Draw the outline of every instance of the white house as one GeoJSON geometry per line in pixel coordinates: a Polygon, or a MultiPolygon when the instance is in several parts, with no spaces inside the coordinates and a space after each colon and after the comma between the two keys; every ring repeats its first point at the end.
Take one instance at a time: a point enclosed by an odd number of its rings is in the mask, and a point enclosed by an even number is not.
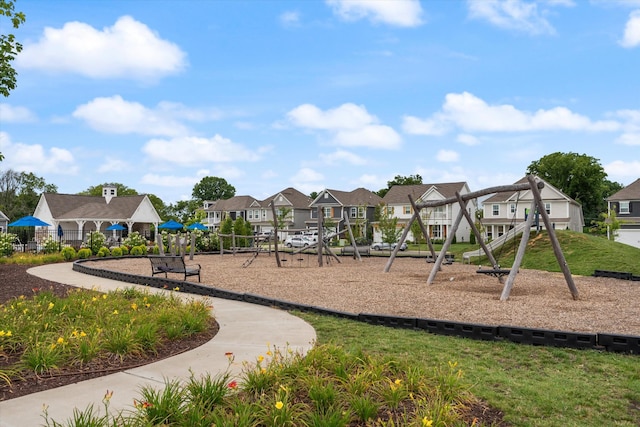
{"type": "Polygon", "coordinates": [[[58,226],[64,233],[63,237],[66,242],[82,242],[88,232],[99,231],[108,236],[112,233],[105,229],[111,225],[118,224],[125,226],[129,233],[136,231],[145,236],[149,236],[151,225],[157,226],[161,223],[161,219],[147,195],[118,196],[116,187],[104,187],[102,196],[94,196],[48,193],[42,194],[35,209],[34,216],[52,225],[45,231],[57,236],[58,226]]]}
{"type": "MultiPolygon", "coordinates": [[[[409,198],[409,194],[417,205],[425,202],[438,201],[453,197],[457,191],[462,195],[469,193],[469,188],[466,182],[455,182],[451,183],[418,184],[414,185],[393,185],[382,200],[392,217],[398,218],[398,228],[404,229],[414,213],[409,198]]],[[[451,228],[460,211],[459,203],[445,205],[421,210],[421,219],[427,229],[432,240],[445,240],[448,236],[451,228]]],[[[461,221],[456,232],[456,241],[461,242],[468,241],[471,230],[467,221],[461,221]]],[[[477,209],[477,203],[475,199],[467,202],[467,209],[473,218],[477,209]]],[[[380,229],[374,226],[374,241],[381,241],[382,237],[380,229]]],[[[407,240],[414,240],[412,233],[408,233],[407,240]]]]}
{"type": "MultiPolygon", "coordinates": [[[[530,190],[525,190],[518,192],[509,192],[497,193],[483,201],[483,216],[482,223],[485,228],[485,235],[490,239],[499,237],[515,227],[520,222],[524,222],[529,214],[533,197],[530,190]]],[[[556,230],[570,230],[578,232],[583,232],[584,223],[582,207],[579,203],[543,180],[544,188],[540,191],[545,210],[556,230]]],[[[528,183],[525,176],[514,184],[528,183]]],[[[537,225],[544,229],[544,224],[541,217],[537,225]]]]}

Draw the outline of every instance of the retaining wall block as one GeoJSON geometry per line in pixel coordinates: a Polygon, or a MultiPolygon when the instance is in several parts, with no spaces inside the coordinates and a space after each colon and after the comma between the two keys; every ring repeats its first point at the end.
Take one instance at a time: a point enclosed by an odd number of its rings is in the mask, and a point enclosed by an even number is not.
{"type": "Polygon", "coordinates": [[[593,334],[569,332],[540,329],[535,329],[505,326],[499,326],[499,336],[505,339],[513,342],[526,344],[585,349],[592,349],[597,347],[597,335],[593,334]]]}
{"type": "Polygon", "coordinates": [[[243,301],[254,304],[265,306],[274,306],[275,300],[270,298],[267,298],[262,296],[251,294],[244,294],[244,296],[243,301]]]}
{"type": "Polygon", "coordinates": [[[365,313],[360,313],[358,316],[358,320],[369,324],[386,326],[390,327],[408,329],[416,329],[416,318],[401,317],[381,315],[365,313]]]}
{"type": "Polygon", "coordinates": [[[608,351],[635,354],[640,354],[640,336],[629,336],[610,334],[598,334],[598,344],[604,347],[608,351]]]}

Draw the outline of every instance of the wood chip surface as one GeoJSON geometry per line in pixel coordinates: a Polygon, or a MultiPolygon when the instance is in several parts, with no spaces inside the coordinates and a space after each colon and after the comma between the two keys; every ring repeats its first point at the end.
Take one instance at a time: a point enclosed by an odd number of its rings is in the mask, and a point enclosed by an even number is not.
{"type": "MultiPolygon", "coordinates": [[[[387,274],[383,270],[389,259],[385,257],[364,257],[361,262],[348,257],[341,257],[340,262],[324,257],[324,267],[319,267],[317,255],[283,255],[285,267],[277,268],[275,255],[260,254],[246,269],[242,265],[252,256],[248,254],[224,255],[196,255],[192,262],[186,257],[186,264],[197,263],[201,265],[202,284],[236,292],[254,294],[286,301],[322,307],[350,313],[366,313],[445,320],[491,325],[514,326],[589,333],[607,333],[640,336],[640,282],[582,276],[574,276],[574,282],[579,292],[579,299],[574,301],[562,273],[555,273],[533,270],[521,270],[516,277],[509,300],[499,301],[503,286],[496,278],[476,273],[478,265],[444,265],[431,286],[426,283],[433,265],[417,258],[396,258],[387,274]]],[[[150,262],[145,258],[125,258],[113,260],[102,260],[90,263],[92,267],[143,275],[151,275],[150,262]]],[[[183,275],[169,274],[170,278],[182,280],[183,275]]],[[[189,277],[189,281],[197,283],[197,277],[189,277]]]]}

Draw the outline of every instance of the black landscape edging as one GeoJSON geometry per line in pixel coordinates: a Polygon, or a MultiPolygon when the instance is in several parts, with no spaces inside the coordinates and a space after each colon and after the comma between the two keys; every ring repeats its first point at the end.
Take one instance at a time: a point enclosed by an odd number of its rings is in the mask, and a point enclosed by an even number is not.
{"type": "Polygon", "coordinates": [[[636,278],[632,273],[628,272],[622,272],[602,270],[595,270],[593,276],[598,277],[613,278],[622,280],[640,280],[640,277],[636,278]]]}
{"type": "Polygon", "coordinates": [[[131,283],[213,297],[232,300],[273,307],[288,311],[298,311],[325,315],[372,324],[396,328],[422,330],[435,334],[489,341],[507,340],[516,343],[534,345],[581,349],[594,349],[640,355],[640,336],[631,336],[599,333],[593,334],[508,326],[496,326],[422,318],[415,318],[364,313],[357,314],[274,299],[253,294],[239,293],[187,281],[182,281],[158,277],[143,276],[93,268],[83,264],[96,260],[104,260],[108,258],[76,260],[73,264],[73,270],[86,274],[131,283]]]}

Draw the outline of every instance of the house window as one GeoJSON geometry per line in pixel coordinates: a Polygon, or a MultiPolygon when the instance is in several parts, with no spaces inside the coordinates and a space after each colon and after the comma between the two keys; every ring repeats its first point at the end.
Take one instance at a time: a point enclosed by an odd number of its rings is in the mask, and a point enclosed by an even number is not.
{"type": "Polygon", "coordinates": [[[494,204],[493,206],[492,204],[492,215],[494,216],[498,216],[500,213],[499,205],[498,204],[494,204]]]}
{"type": "Polygon", "coordinates": [[[267,212],[266,210],[262,210],[262,218],[265,219],[267,218],[267,212]]]}
{"type": "Polygon", "coordinates": [[[350,210],[350,217],[353,218],[357,218],[358,212],[358,208],[356,207],[351,207],[350,210]]]}
{"type": "Polygon", "coordinates": [[[332,208],[330,207],[324,207],[323,210],[323,214],[324,218],[331,218],[332,216],[332,208]]]}
{"type": "Polygon", "coordinates": [[[411,206],[409,205],[405,205],[403,208],[403,213],[406,215],[410,215],[411,213],[411,206]]]}
{"type": "Polygon", "coordinates": [[[388,206],[386,207],[387,213],[390,217],[391,216],[394,214],[394,207],[392,206],[388,206]]]}
{"type": "Polygon", "coordinates": [[[329,198],[329,194],[325,192],[324,195],[324,199],[328,199],[329,198]]]}
{"type": "Polygon", "coordinates": [[[432,236],[430,236],[434,239],[442,239],[442,232],[441,225],[440,225],[437,224],[432,226],[431,231],[432,236]]]}
{"type": "Polygon", "coordinates": [[[516,212],[516,204],[510,204],[510,212],[511,214],[515,214],[516,212]]]}
{"type": "Polygon", "coordinates": [[[358,217],[360,218],[364,218],[365,216],[365,208],[363,207],[358,207],[358,217]]]}
{"type": "Polygon", "coordinates": [[[622,201],[620,202],[619,203],[619,214],[629,214],[630,212],[630,202],[628,201],[622,201]]]}
{"type": "Polygon", "coordinates": [[[551,204],[549,203],[545,203],[545,210],[548,215],[552,214],[551,213],[551,204]]]}

